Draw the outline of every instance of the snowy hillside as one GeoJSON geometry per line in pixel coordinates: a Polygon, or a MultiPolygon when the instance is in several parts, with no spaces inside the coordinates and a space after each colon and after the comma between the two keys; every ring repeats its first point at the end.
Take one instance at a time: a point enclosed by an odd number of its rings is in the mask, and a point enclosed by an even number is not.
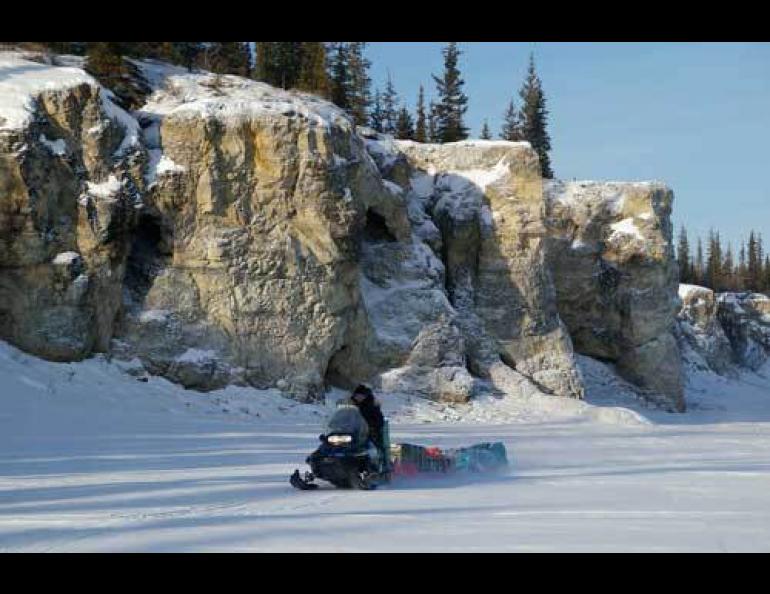
{"type": "Polygon", "coordinates": [[[237,76],[206,73],[189,73],[187,69],[151,60],[134,62],[150,85],[155,90],[141,111],[164,116],[188,114],[193,117],[241,117],[255,113],[296,114],[311,121],[316,125],[329,125],[333,122],[350,126],[350,120],[343,110],[311,94],[294,91],[284,91],[263,83],[237,76]]]}
{"type": "Polygon", "coordinates": [[[590,401],[636,408],[645,417],[587,405],[595,414],[577,410],[545,411],[540,404],[482,403],[448,406],[381,394],[393,421],[393,440],[453,447],[485,440],[504,440],[512,463],[508,472],[497,476],[400,480],[378,492],[326,490],[308,494],[291,489],[286,478],[313,448],[326,409],[281,398],[277,392],[235,388],[204,394],[185,390],[159,377],[131,376],[132,366],[112,364],[99,357],[79,363],[57,364],[42,361],[0,343],[0,452],[0,551],[314,551],[421,550],[444,551],[768,550],[770,539],[770,368],[734,381],[708,374],[692,377],[688,389],[691,412],[676,415],[639,407],[629,387],[601,363],[581,358],[590,401]]]}

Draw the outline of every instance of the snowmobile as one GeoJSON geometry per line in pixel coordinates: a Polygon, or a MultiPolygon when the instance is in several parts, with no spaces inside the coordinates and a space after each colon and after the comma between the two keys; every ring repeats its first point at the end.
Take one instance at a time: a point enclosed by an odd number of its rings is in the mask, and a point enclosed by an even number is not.
{"type": "Polygon", "coordinates": [[[293,487],[303,490],[317,489],[319,485],[313,481],[319,479],[326,481],[339,488],[351,488],[368,490],[389,482],[391,477],[391,464],[388,453],[390,449],[388,423],[385,419],[383,434],[384,451],[380,451],[369,438],[367,423],[355,405],[339,405],[329,420],[324,434],[319,435],[320,445],[305,461],[311,468],[301,476],[299,468],[291,475],[290,482],[293,487]]]}

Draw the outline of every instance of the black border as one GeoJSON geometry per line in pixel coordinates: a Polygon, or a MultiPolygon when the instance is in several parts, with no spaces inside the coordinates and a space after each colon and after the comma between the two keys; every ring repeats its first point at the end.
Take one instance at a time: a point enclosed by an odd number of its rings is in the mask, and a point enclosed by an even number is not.
{"type": "Polygon", "coordinates": [[[657,4],[581,3],[473,3],[456,1],[439,3],[331,2],[298,3],[264,2],[233,4],[206,4],[199,2],[143,4],[106,4],[89,1],[43,5],[13,6],[14,15],[4,14],[7,25],[0,35],[8,41],[63,38],[90,41],[146,40],[167,38],[222,41],[226,39],[340,41],[504,41],[549,42],[594,41],[598,42],[639,41],[737,41],[770,42],[770,30],[761,14],[759,5],[731,6],[657,4]]]}

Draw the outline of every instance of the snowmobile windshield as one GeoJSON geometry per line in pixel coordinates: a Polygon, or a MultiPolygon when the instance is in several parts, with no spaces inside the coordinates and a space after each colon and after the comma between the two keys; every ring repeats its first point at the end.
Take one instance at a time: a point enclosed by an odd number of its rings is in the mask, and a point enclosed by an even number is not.
{"type": "Polygon", "coordinates": [[[356,406],[342,406],[336,410],[330,418],[327,424],[327,434],[337,433],[342,434],[349,434],[353,436],[357,443],[364,443],[368,436],[368,427],[365,420],[359,411],[356,406]]]}

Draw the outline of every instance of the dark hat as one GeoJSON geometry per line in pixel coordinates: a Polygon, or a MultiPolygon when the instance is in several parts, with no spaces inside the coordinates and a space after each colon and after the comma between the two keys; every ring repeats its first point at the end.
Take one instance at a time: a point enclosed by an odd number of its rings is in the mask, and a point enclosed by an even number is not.
{"type": "Polygon", "coordinates": [[[356,387],[353,392],[353,395],[360,394],[367,396],[373,397],[373,393],[371,389],[365,385],[361,384],[356,387]]]}

